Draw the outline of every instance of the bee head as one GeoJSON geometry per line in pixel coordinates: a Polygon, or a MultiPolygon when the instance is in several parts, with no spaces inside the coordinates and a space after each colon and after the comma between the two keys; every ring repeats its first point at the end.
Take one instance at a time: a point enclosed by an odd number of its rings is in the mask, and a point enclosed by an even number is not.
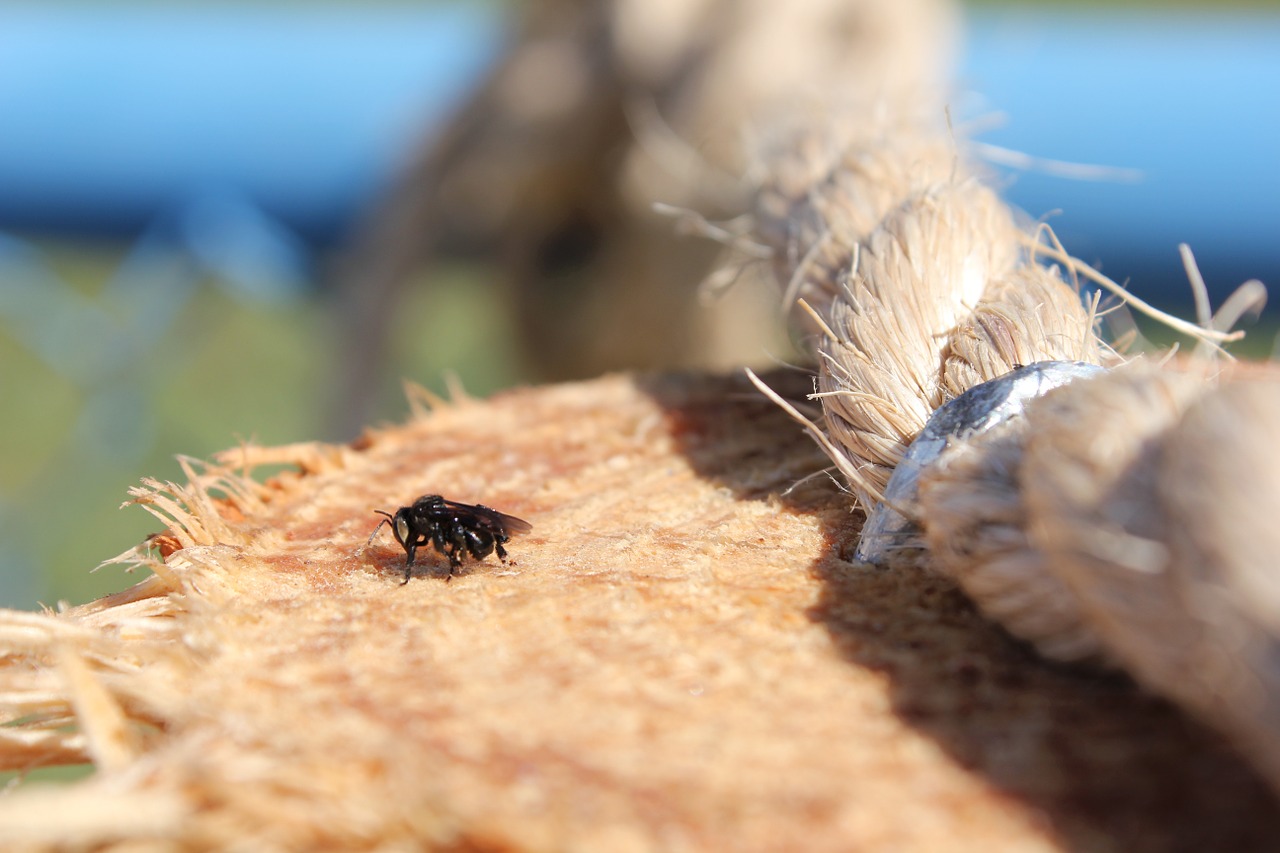
{"type": "Polygon", "coordinates": [[[402,507],[394,514],[381,510],[373,511],[386,517],[380,523],[374,532],[375,536],[383,524],[390,524],[394,535],[399,544],[403,547],[409,538],[409,508],[402,507]]]}

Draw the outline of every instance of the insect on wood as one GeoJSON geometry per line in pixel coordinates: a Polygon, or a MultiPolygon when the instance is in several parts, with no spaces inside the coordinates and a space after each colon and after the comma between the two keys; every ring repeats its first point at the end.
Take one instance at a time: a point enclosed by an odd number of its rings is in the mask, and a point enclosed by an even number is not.
{"type": "Polygon", "coordinates": [[[402,506],[393,513],[380,510],[374,511],[384,516],[370,536],[367,545],[371,543],[384,524],[390,524],[395,537],[406,553],[404,584],[408,583],[418,548],[429,544],[448,558],[450,566],[449,580],[468,554],[478,561],[495,552],[505,564],[507,553],[503,545],[514,535],[527,532],[532,528],[528,522],[483,505],[471,505],[448,500],[439,495],[422,495],[409,506],[402,506]]]}

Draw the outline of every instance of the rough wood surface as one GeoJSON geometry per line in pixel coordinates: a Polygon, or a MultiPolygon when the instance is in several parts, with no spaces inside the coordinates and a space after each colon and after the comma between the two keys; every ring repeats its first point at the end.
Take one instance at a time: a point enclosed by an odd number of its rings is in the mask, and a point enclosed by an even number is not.
{"type": "MultiPolygon", "coordinates": [[[[176,515],[156,577],[119,596],[59,614],[0,615],[0,706],[15,724],[0,730],[0,758],[9,766],[94,756],[99,774],[64,790],[9,792],[0,802],[0,837],[44,850],[75,842],[96,849],[402,849],[419,845],[455,850],[1259,850],[1280,848],[1280,806],[1220,738],[1126,681],[1050,666],[979,616],[949,582],[911,568],[879,570],[847,561],[861,520],[825,478],[779,496],[824,459],[786,416],[737,377],[617,377],[506,393],[487,402],[456,402],[345,447],[314,444],[229,452],[226,465],[173,488],[187,509],[148,489],[150,505],[176,515]],[[378,507],[393,508],[428,490],[492,505],[532,521],[534,531],[511,542],[511,565],[486,560],[446,583],[441,559],[399,586],[403,554],[386,533],[362,553],[378,507]],[[274,461],[297,466],[259,487],[238,478],[241,468],[274,461]],[[208,487],[220,482],[230,498],[208,500],[208,487]]],[[[807,377],[779,373],[768,382],[796,397],[809,388],[807,377]]]]}

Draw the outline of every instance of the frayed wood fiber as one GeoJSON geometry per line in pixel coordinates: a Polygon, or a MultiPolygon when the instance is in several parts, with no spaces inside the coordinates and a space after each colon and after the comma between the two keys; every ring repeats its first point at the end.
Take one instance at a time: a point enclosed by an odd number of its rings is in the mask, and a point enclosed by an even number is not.
{"type": "MultiPolygon", "coordinates": [[[[168,518],[148,580],[116,596],[54,614],[0,613],[6,655],[0,663],[0,760],[7,767],[93,759],[98,774],[64,789],[12,791],[0,799],[0,834],[6,850],[665,850],[1168,850],[1189,842],[1203,849],[1268,850],[1280,845],[1280,805],[1216,737],[1125,682],[1045,667],[974,611],[948,580],[911,567],[888,573],[846,561],[859,524],[825,480],[777,497],[822,458],[817,448],[740,377],[606,378],[502,394],[484,403],[459,401],[344,446],[238,447],[179,484],[147,483],[135,497],[168,518]],[[403,551],[386,537],[363,549],[382,508],[429,490],[490,503],[532,521],[533,531],[510,542],[511,565],[485,560],[446,583],[446,560],[427,561],[402,588],[403,551]],[[244,475],[288,462],[292,469],[260,484],[244,475]]],[[[804,393],[805,376],[776,373],[765,378],[787,396],[804,393]]]]}

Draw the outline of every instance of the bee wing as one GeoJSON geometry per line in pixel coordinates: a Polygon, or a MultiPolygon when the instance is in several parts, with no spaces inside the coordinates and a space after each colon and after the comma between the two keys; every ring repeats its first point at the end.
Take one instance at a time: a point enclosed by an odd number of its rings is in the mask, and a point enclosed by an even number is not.
{"type": "Polygon", "coordinates": [[[444,503],[453,509],[469,513],[483,520],[494,529],[500,530],[509,535],[528,532],[532,529],[532,525],[523,519],[503,513],[483,505],[471,505],[445,499],[444,503]]]}
{"type": "Polygon", "coordinates": [[[520,518],[501,513],[494,513],[499,516],[503,527],[508,534],[519,534],[528,532],[532,529],[532,525],[528,522],[520,518]]]}

